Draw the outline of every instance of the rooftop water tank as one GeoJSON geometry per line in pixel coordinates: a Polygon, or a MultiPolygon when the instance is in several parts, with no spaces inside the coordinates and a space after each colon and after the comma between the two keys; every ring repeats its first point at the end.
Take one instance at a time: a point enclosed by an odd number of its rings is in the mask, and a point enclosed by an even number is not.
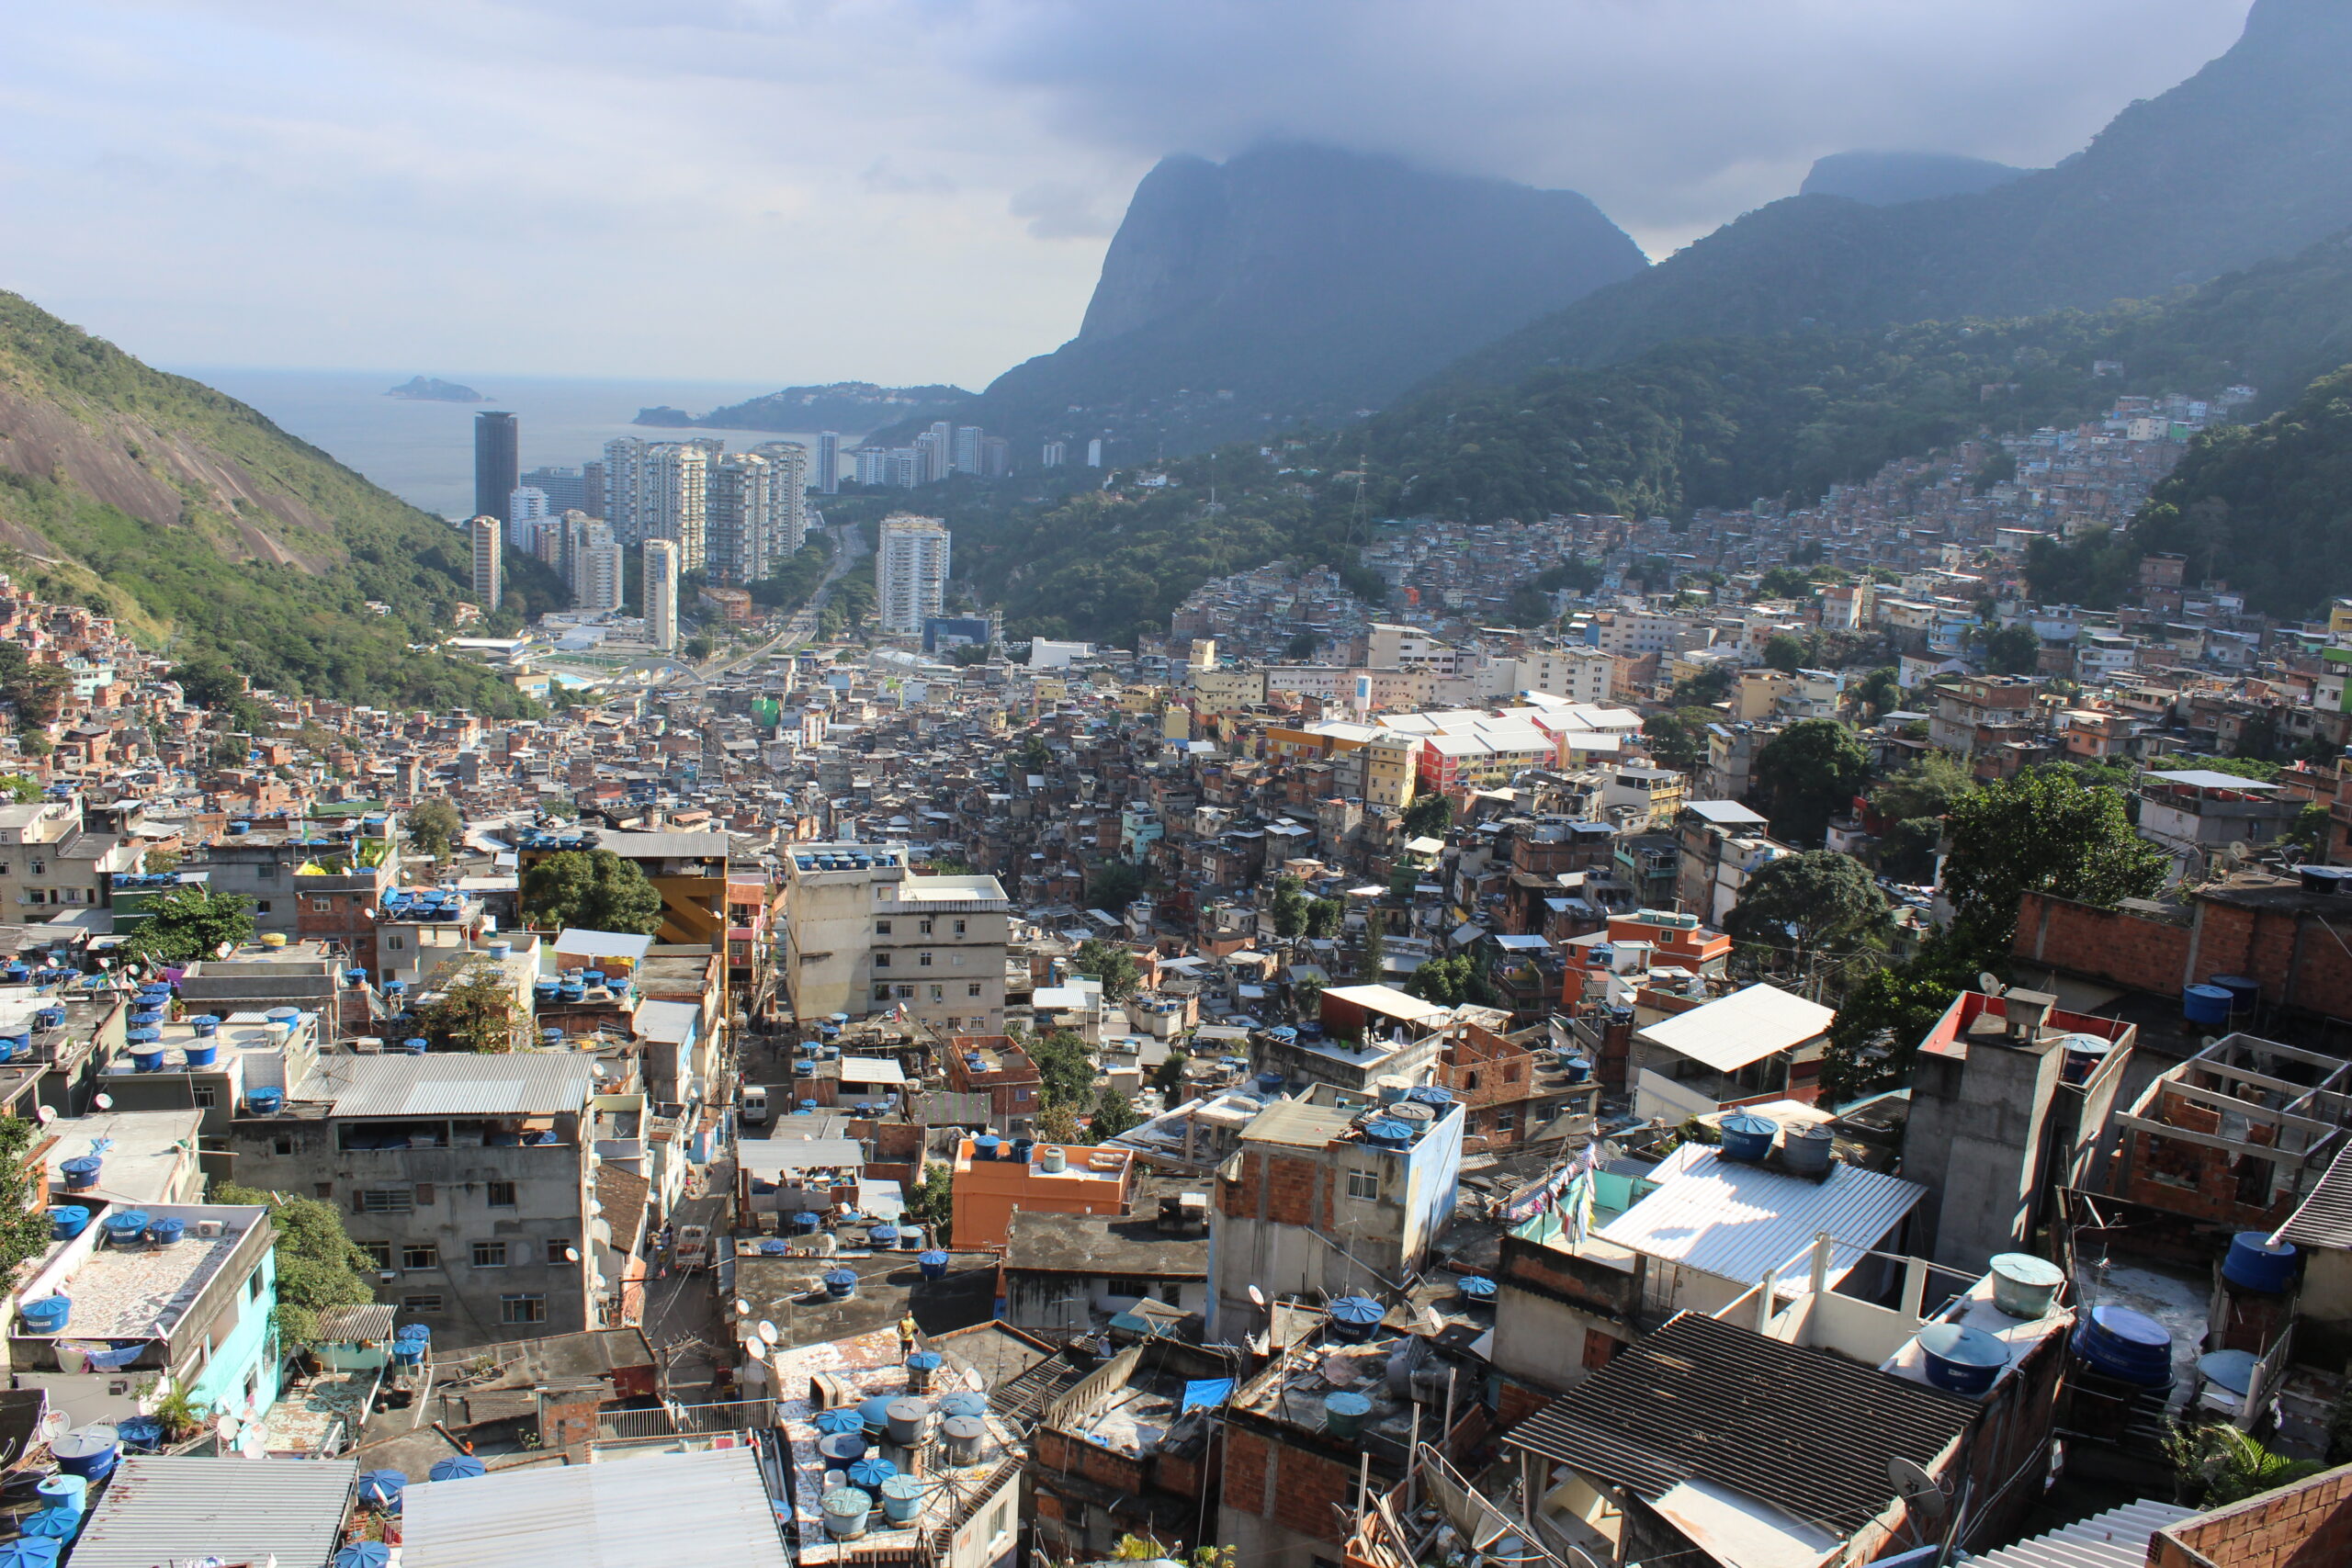
{"type": "Polygon", "coordinates": [[[108,1241],[118,1247],[133,1245],[142,1237],[152,1219],[145,1211],[125,1210],[107,1213],[103,1222],[108,1241]]]}
{"type": "Polygon", "coordinates": [[[908,1356],[905,1364],[908,1371],[910,1393],[919,1395],[928,1392],[931,1382],[944,1365],[944,1358],[935,1352],[917,1351],[908,1356]]]}
{"type": "Polygon", "coordinates": [[[429,1468],[429,1481],[441,1482],[481,1477],[488,1473],[486,1466],[482,1461],[471,1455],[454,1455],[437,1461],[429,1468]]]}
{"type": "Polygon", "coordinates": [[[946,1462],[953,1466],[967,1466],[979,1462],[985,1452],[988,1434],[985,1421],[978,1416],[956,1416],[946,1417],[940,1422],[939,1433],[946,1462]]]}
{"type": "Polygon", "coordinates": [[[2071,1341],[2075,1352],[2094,1370],[2119,1380],[2150,1388],[2168,1387],[2173,1380],[2171,1331],[2161,1322],[2118,1303],[2097,1306],[2084,1316],[2071,1341]]]}
{"type": "Polygon", "coordinates": [[[1057,1174],[1064,1172],[1067,1168],[1068,1157],[1066,1148],[1057,1145],[1047,1145],[1038,1149],[1036,1162],[1041,1173],[1057,1174]]]}
{"type": "Polygon", "coordinates": [[[923,1440],[932,1413],[929,1404],[922,1399],[909,1397],[891,1402],[886,1412],[888,1435],[890,1441],[902,1448],[911,1448],[923,1440]]]}
{"type": "Polygon", "coordinates": [[[914,1475],[899,1474],[886,1478],[878,1486],[878,1494],[887,1518],[894,1525],[910,1524],[919,1517],[927,1487],[923,1480],[914,1475]]]}
{"type": "Polygon", "coordinates": [[[1791,1129],[1782,1141],[1782,1157],[1786,1168],[1797,1174],[1817,1174],[1828,1168],[1834,1151],[1834,1135],[1826,1125],[1791,1129]]]}
{"type": "Polygon", "coordinates": [[[867,1456],[850,1466],[846,1473],[851,1483],[870,1493],[899,1471],[894,1461],[870,1451],[867,1456]]]}
{"type": "Polygon", "coordinates": [[[333,1568],[389,1568],[391,1549],[380,1541],[362,1540],[342,1548],[335,1554],[333,1560],[333,1568]]]}
{"type": "Polygon", "coordinates": [[[54,1335],[62,1331],[70,1320],[71,1299],[61,1295],[52,1295],[21,1302],[19,1310],[25,1321],[28,1333],[36,1336],[54,1335]]]}
{"type": "Polygon", "coordinates": [[[114,1426],[100,1422],[72,1430],[51,1443],[51,1457],[62,1470],[95,1482],[112,1472],[119,1452],[119,1434],[114,1426]]]}
{"type": "Polygon", "coordinates": [[[1464,1275],[1458,1280],[1457,1288],[1460,1300],[1466,1305],[1491,1305],[1495,1300],[1498,1290],[1497,1282],[1489,1278],[1475,1275],[1464,1275]]]}
{"type": "Polygon", "coordinates": [[[1357,1439],[1371,1411],[1371,1401],[1367,1395],[1350,1390],[1339,1390],[1325,1398],[1325,1428],[1329,1435],[1345,1441],[1357,1439]]]}
{"type": "Polygon", "coordinates": [[[2234,975],[2217,975],[2209,977],[2206,984],[2222,989],[2231,994],[2233,1012],[2242,1017],[2254,1011],[2259,999],[2260,990],[2259,982],[2248,976],[2234,975]]]}
{"type": "Polygon", "coordinates": [[[86,1505],[89,1483],[86,1478],[60,1471],[44,1478],[37,1484],[36,1491],[45,1506],[62,1508],[75,1514],[83,1512],[86,1505]]]}
{"type": "Polygon", "coordinates": [[[1408,1146],[1419,1130],[1413,1123],[1384,1116],[1365,1125],[1363,1134],[1366,1141],[1375,1146],[1396,1149],[1408,1146]]]}
{"type": "Polygon", "coordinates": [[[102,1156],[96,1155],[74,1156],[61,1163],[60,1168],[65,1179],[66,1189],[70,1191],[85,1190],[96,1185],[102,1167],[102,1156]]]}
{"type": "Polygon", "coordinates": [[[986,1394],[976,1391],[959,1390],[943,1395],[937,1402],[936,1408],[944,1418],[965,1417],[978,1417],[984,1416],[988,1408],[986,1394]]]}
{"type": "Polygon", "coordinates": [[[948,1271],[949,1255],[944,1250],[933,1249],[921,1253],[917,1259],[921,1275],[925,1280],[935,1280],[944,1279],[948,1271]]]}
{"type": "Polygon", "coordinates": [[[90,1209],[83,1205],[55,1205],[48,1208],[47,1213],[51,1224],[51,1239],[57,1241],[69,1240],[77,1235],[87,1226],[91,1214],[90,1209]]]}
{"type": "Polygon", "coordinates": [[[1332,1337],[1344,1343],[1363,1343],[1372,1338],[1385,1318],[1385,1309],[1379,1302],[1366,1296],[1351,1295],[1340,1298],[1332,1303],[1329,1309],[1329,1322],[1332,1337]]]}
{"type": "Polygon", "coordinates": [[[872,1499],[865,1492],[843,1485],[826,1491],[820,1498],[820,1505],[826,1531],[834,1540],[843,1540],[858,1539],[865,1534],[872,1510],[872,1499]]]}
{"type": "Polygon", "coordinates": [[[1928,1382],[1936,1387],[1971,1397],[1988,1392],[2008,1362],[2008,1347],[1997,1337],[1980,1329],[1950,1323],[1933,1323],[1922,1328],[1917,1337],[1922,1350],[1928,1382]]]}
{"type": "Polygon", "coordinates": [[[2281,1240],[2274,1245],[2265,1232],[2241,1232],[2233,1235],[2222,1269],[2225,1280],[2245,1290],[2267,1293],[2282,1293],[2293,1286],[2297,1267],[2297,1247],[2281,1240]]]}
{"type": "Polygon", "coordinates": [[[2030,1254],[2007,1253],[1992,1257],[1989,1266],[1994,1280],[1994,1304],[2007,1316],[2036,1321],[2048,1314],[2057,1292],[2064,1281],[2064,1271],[2052,1262],[2030,1254]]]}
{"type": "Polygon", "coordinates": [[[1746,1111],[1735,1111],[1721,1122],[1722,1143],[1720,1151],[1721,1158],[1748,1163],[1760,1163],[1767,1157],[1779,1130],[1777,1122],[1746,1111]]]}
{"type": "Polygon", "coordinates": [[[2227,990],[2212,985],[2197,985],[2184,988],[2182,1002],[2183,1016],[2188,1022],[2205,1026],[2224,1026],[2229,1022],[2232,1008],[2232,998],[2227,990]]]}
{"type": "Polygon", "coordinates": [[[817,1445],[819,1452],[829,1469],[844,1469],[865,1456],[869,1447],[862,1430],[829,1433],[820,1438],[817,1445]]]}
{"type": "Polygon", "coordinates": [[[276,1113],[281,1107],[283,1100],[283,1090],[276,1088],[254,1088],[248,1092],[249,1108],[256,1113],[266,1115],[276,1113]]]}

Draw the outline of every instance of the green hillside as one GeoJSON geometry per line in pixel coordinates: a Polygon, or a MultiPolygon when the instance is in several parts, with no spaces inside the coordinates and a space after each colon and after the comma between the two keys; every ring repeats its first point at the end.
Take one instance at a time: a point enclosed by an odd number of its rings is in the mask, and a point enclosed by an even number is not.
{"type": "MultiPolygon", "coordinates": [[[[259,686],[401,707],[469,705],[486,714],[513,715],[531,706],[507,683],[481,670],[411,646],[431,638],[469,594],[466,542],[444,522],[401,502],[232,399],[191,379],[162,373],[16,296],[0,292],[0,542],[15,572],[119,617],[143,640],[178,654],[216,650],[259,686]]],[[[524,611],[548,607],[557,589],[545,567],[509,551],[508,570],[524,611]]]]}

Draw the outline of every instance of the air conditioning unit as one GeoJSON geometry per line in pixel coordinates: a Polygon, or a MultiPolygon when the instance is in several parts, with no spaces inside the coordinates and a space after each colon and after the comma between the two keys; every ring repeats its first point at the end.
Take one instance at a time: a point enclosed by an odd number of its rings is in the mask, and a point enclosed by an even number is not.
{"type": "Polygon", "coordinates": [[[391,1269],[379,1270],[379,1278],[381,1282],[395,1282],[400,1277],[399,1271],[391,1269]]]}
{"type": "Polygon", "coordinates": [[[196,1223],[196,1234],[200,1238],[217,1238],[223,1234],[223,1222],[218,1219],[198,1219],[196,1223]]]}

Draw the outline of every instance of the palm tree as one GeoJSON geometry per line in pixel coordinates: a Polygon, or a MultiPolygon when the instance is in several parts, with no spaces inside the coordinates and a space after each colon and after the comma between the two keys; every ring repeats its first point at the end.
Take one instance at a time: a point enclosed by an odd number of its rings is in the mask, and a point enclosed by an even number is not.
{"type": "Polygon", "coordinates": [[[2273,1454],[2256,1439],[2225,1422],[2208,1425],[2174,1427],[2165,1441],[2165,1451],[2175,1468],[2177,1487],[2183,1500],[2205,1508],[2223,1506],[2294,1483],[2324,1469],[2321,1463],[2273,1454]]]}

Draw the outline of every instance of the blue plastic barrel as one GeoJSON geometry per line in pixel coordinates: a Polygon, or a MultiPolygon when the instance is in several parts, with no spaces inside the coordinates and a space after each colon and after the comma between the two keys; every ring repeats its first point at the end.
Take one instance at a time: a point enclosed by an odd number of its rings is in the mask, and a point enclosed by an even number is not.
{"type": "Polygon", "coordinates": [[[333,1568],[388,1568],[390,1561],[390,1549],[380,1541],[364,1540],[341,1548],[333,1558],[333,1568]]]}
{"type": "Polygon", "coordinates": [[[89,1483],[87,1478],[61,1471],[46,1477],[38,1483],[36,1491],[45,1506],[64,1509],[77,1515],[85,1508],[89,1483]]]}
{"type": "Polygon", "coordinates": [[[281,1108],[283,1101],[283,1090],[276,1088],[254,1088],[248,1092],[248,1104],[252,1111],[258,1114],[267,1115],[274,1114],[281,1108]]]}
{"type": "Polygon", "coordinates": [[[2246,1290],[2268,1293],[2283,1293],[2293,1285],[2299,1255],[2294,1245],[2281,1241],[2273,1247],[2266,1232],[2241,1232],[2233,1236],[2223,1265],[2223,1277],[2229,1282],[2246,1290]]]}
{"type": "Polygon", "coordinates": [[[926,1485],[922,1478],[909,1474],[895,1474],[883,1479],[878,1485],[878,1493],[886,1517],[891,1523],[900,1525],[911,1523],[921,1514],[926,1485]]]}
{"type": "Polygon", "coordinates": [[[2009,1361],[2009,1348],[1999,1337],[1979,1329],[1951,1323],[1933,1323],[1922,1328],[1917,1337],[1923,1353],[1928,1381],[1935,1386],[1971,1398],[1989,1391],[2009,1361]]]}
{"type": "Polygon", "coordinates": [[[428,1475],[430,1481],[442,1482],[481,1477],[487,1474],[487,1467],[481,1460],[469,1455],[453,1455],[435,1462],[430,1468],[428,1475]]]}
{"type": "Polygon", "coordinates": [[[102,1156],[92,1155],[74,1157],[62,1162],[60,1168],[65,1179],[65,1185],[68,1191],[87,1190],[96,1185],[102,1167],[102,1156]]]}
{"type": "Polygon", "coordinates": [[[209,1041],[200,1043],[193,1041],[184,1047],[185,1065],[190,1069],[209,1067],[214,1065],[217,1055],[218,1045],[209,1041]]]}
{"type": "Polygon", "coordinates": [[[2126,1307],[2111,1303],[2096,1307],[2082,1319],[2070,1344],[2077,1355],[2096,1371],[2127,1382],[2153,1388],[2168,1387],[2173,1379],[2170,1330],[2157,1320],[2126,1307]]]}
{"type": "Polygon", "coordinates": [[[861,1419],[863,1430],[869,1439],[878,1439],[886,1434],[888,1429],[888,1408],[896,1396],[876,1396],[863,1401],[857,1407],[861,1419]]]}
{"type": "Polygon", "coordinates": [[[1767,1157],[1779,1129],[1774,1120],[1739,1111],[1724,1118],[1721,1124],[1722,1138],[1721,1158],[1758,1164],[1767,1157]]]}
{"type": "Polygon", "coordinates": [[[896,1248],[899,1231],[894,1224],[883,1224],[870,1227],[868,1234],[869,1246],[874,1248],[896,1248]]]}
{"type": "Polygon", "coordinates": [[[72,1540],[83,1524],[83,1514],[77,1510],[53,1506],[42,1509],[20,1520],[18,1527],[22,1537],[36,1540],[72,1540]]]}
{"type": "Polygon", "coordinates": [[[109,1242],[117,1246],[130,1246],[141,1239],[153,1217],[144,1211],[124,1210],[108,1213],[102,1222],[109,1242]]]}
{"type": "Polygon", "coordinates": [[[397,1470],[380,1469],[363,1472],[358,1479],[358,1494],[361,1503],[396,1513],[400,1511],[401,1495],[408,1482],[407,1474],[397,1470]]]}
{"type": "Polygon", "coordinates": [[[2231,993],[2233,1013],[2242,1017],[2254,1011],[2259,1000],[2260,989],[2259,982],[2248,976],[2233,975],[2217,975],[2209,977],[2206,984],[2231,993]]]}
{"type": "Polygon", "coordinates": [[[26,1322],[28,1332],[35,1336],[51,1335],[62,1332],[70,1319],[71,1299],[61,1294],[25,1301],[20,1304],[20,1312],[26,1322]]]}
{"type": "Polygon", "coordinates": [[[51,1457],[62,1470],[94,1482],[112,1472],[119,1453],[119,1437],[115,1426],[99,1423],[75,1428],[51,1443],[51,1457]]]}
{"type": "Polygon", "coordinates": [[[1360,1295],[1350,1295],[1333,1302],[1329,1309],[1329,1322],[1333,1337],[1345,1343],[1361,1343],[1370,1339],[1378,1329],[1385,1315],[1385,1308],[1377,1301],[1360,1295]]]}
{"type": "Polygon", "coordinates": [[[992,1134],[983,1134],[974,1140],[974,1160],[978,1161],[992,1161],[998,1158],[1000,1140],[992,1134]]]}
{"type": "Polygon", "coordinates": [[[158,1217],[148,1225],[145,1233],[149,1240],[160,1248],[177,1245],[185,1234],[186,1221],[175,1217],[158,1217]]]}
{"type": "Polygon", "coordinates": [[[2192,1023],[2212,1026],[2226,1025],[2230,1020],[2233,998],[2228,990],[2214,985],[2196,985],[2184,988],[2182,1007],[2184,1019],[2192,1023]]]}
{"type": "Polygon", "coordinates": [[[917,1260],[922,1278],[925,1280],[937,1280],[944,1278],[948,1270],[949,1256],[944,1250],[932,1249],[919,1254],[917,1260]]]}
{"type": "Polygon", "coordinates": [[[830,1433],[820,1438],[817,1447],[828,1469],[843,1469],[864,1458],[869,1447],[861,1424],[861,1430],[854,1432],[830,1433]]]}
{"type": "Polygon", "coordinates": [[[851,1465],[847,1472],[847,1478],[853,1485],[870,1493],[899,1473],[897,1465],[888,1459],[870,1454],[851,1465]]]}
{"type": "Polygon", "coordinates": [[[837,1269],[826,1272],[821,1278],[828,1298],[839,1300],[854,1296],[858,1282],[856,1273],[846,1269],[837,1269]]]}

